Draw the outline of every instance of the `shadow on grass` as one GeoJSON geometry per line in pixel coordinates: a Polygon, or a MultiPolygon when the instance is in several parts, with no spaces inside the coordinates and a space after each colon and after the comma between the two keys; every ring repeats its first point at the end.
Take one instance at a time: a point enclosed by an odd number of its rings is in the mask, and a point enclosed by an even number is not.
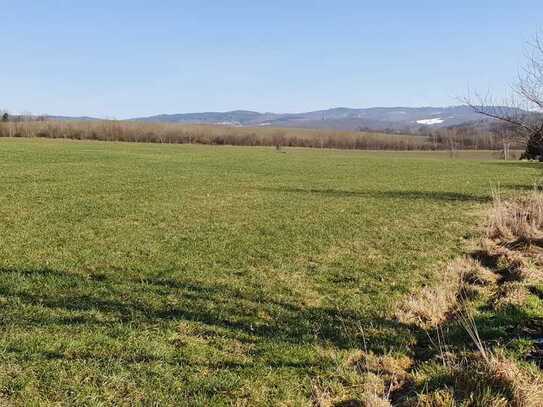
{"type": "Polygon", "coordinates": [[[112,327],[116,324],[126,324],[142,328],[161,326],[171,328],[172,323],[184,321],[197,322],[208,328],[219,329],[224,336],[230,336],[242,341],[253,342],[262,339],[279,344],[295,344],[299,345],[328,344],[340,348],[362,348],[366,345],[372,350],[379,352],[392,348],[404,347],[413,340],[413,328],[394,321],[348,309],[341,309],[330,306],[306,306],[296,302],[272,297],[268,294],[245,288],[180,281],[176,279],[159,277],[134,280],[119,280],[102,275],[99,279],[46,269],[1,269],[0,295],[8,301],[2,312],[4,324],[23,327],[42,326],[86,326],[90,329],[97,326],[112,327]],[[24,284],[17,284],[23,278],[24,284]]]}
{"type": "MultiPolygon", "coordinates": [[[[129,326],[136,331],[150,329],[168,332],[183,322],[196,323],[201,334],[233,339],[246,343],[267,342],[281,347],[321,345],[329,345],[342,349],[365,349],[381,354],[394,350],[411,351],[420,363],[434,358],[438,353],[435,334],[427,333],[413,325],[408,325],[373,314],[329,306],[305,306],[283,296],[278,298],[254,290],[220,284],[203,284],[167,277],[152,277],[124,280],[116,276],[101,275],[97,278],[47,269],[18,269],[0,268],[0,295],[5,300],[0,313],[3,325],[31,329],[46,327],[60,332],[75,327],[78,333],[82,330],[108,332],[117,338],[116,327],[129,326]]],[[[540,338],[543,327],[543,319],[528,314],[521,307],[511,306],[497,312],[483,312],[476,317],[475,323],[484,342],[508,344],[516,338],[540,338]]],[[[441,328],[449,347],[458,349],[475,348],[464,328],[453,318],[441,328]]],[[[208,361],[212,367],[237,369],[246,365],[230,361],[208,361]]],[[[133,361],[148,362],[153,355],[136,351],[125,357],[133,361]]],[[[307,368],[314,362],[292,361],[292,368],[307,368]]],[[[60,359],[64,357],[62,351],[40,355],[45,358],[60,359]]],[[[285,367],[290,363],[287,358],[274,365],[273,361],[266,362],[269,367],[285,367]]],[[[540,296],[542,292],[538,289],[534,295],[540,296]]],[[[95,358],[91,351],[87,357],[95,358]]]]}
{"type": "Polygon", "coordinates": [[[274,188],[268,187],[266,188],[259,188],[260,191],[289,193],[316,194],[333,197],[354,197],[382,199],[396,199],[417,200],[440,201],[447,201],[452,202],[456,201],[465,202],[490,202],[491,196],[481,196],[470,194],[455,192],[431,191],[355,191],[332,189],[308,189],[288,187],[278,187],[274,188]]]}
{"type": "Polygon", "coordinates": [[[543,300],[543,289],[539,287],[534,286],[530,286],[529,289],[530,293],[536,296],[541,300],[543,300]]]}
{"type": "Polygon", "coordinates": [[[543,191],[543,185],[541,185],[541,182],[535,182],[531,184],[500,184],[497,189],[500,192],[507,191],[518,192],[527,193],[525,192],[543,191]]]}
{"type": "Polygon", "coordinates": [[[526,161],[518,160],[516,161],[487,161],[481,162],[482,165],[500,167],[500,168],[507,167],[517,167],[534,169],[543,170],[543,163],[532,161],[526,161]]]}
{"type": "MultiPolygon", "coordinates": [[[[497,310],[489,304],[483,304],[474,318],[473,323],[482,341],[488,349],[499,347],[509,348],[517,340],[524,339],[539,341],[543,338],[543,318],[527,311],[522,305],[510,304],[497,310]]],[[[454,318],[445,323],[440,329],[449,349],[460,352],[467,350],[477,351],[477,346],[467,332],[461,321],[454,318]]],[[[419,337],[418,348],[424,353],[424,346],[431,347],[432,338],[419,337]]],[[[535,360],[533,352],[518,355],[518,356],[535,362],[541,366],[543,360],[535,360]]],[[[435,350],[424,355],[427,360],[436,354],[435,350]]]]}

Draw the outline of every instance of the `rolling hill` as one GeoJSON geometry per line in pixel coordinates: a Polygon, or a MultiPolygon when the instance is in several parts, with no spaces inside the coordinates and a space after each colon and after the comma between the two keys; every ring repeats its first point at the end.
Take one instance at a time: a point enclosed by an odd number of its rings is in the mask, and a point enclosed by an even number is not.
{"type": "Polygon", "coordinates": [[[237,126],[260,126],[283,127],[321,128],[344,130],[357,130],[361,129],[376,130],[404,130],[422,126],[448,127],[481,120],[482,116],[474,112],[467,106],[453,106],[449,107],[381,107],[360,109],[346,108],[337,108],[301,113],[261,113],[252,111],[240,110],[225,112],[207,112],[201,113],[167,114],[131,119],[134,120],[148,122],[190,123],[219,124],[237,126]]]}

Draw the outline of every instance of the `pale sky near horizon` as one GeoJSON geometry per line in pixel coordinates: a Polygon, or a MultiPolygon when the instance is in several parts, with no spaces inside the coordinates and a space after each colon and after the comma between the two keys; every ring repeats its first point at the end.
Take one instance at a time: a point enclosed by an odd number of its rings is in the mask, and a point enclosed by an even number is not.
{"type": "Polygon", "coordinates": [[[297,112],[336,107],[411,106],[440,106],[458,104],[457,98],[465,95],[469,88],[501,96],[514,81],[524,59],[527,43],[543,25],[543,1],[461,0],[444,2],[428,1],[311,1],[307,0],[159,1],[0,1],[1,76],[0,107],[15,113],[26,111],[36,114],[87,115],[101,117],[124,118],[157,114],[243,109],[260,111],[297,112]]]}

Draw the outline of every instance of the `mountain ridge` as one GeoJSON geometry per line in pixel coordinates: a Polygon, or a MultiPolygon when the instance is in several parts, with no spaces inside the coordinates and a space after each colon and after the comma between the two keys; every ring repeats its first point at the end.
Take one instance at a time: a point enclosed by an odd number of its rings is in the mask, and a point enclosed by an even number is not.
{"type": "MultiPolygon", "coordinates": [[[[443,107],[380,107],[360,108],[338,107],[327,109],[296,113],[285,113],[261,112],[240,109],[223,112],[206,112],[163,114],[126,119],[126,121],[135,121],[151,123],[174,123],[222,125],[238,127],[263,127],[304,128],[361,131],[410,131],[427,127],[433,128],[452,127],[482,122],[489,122],[494,121],[473,111],[469,106],[463,105],[443,107]]],[[[54,120],[94,120],[87,116],[75,118],[64,116],[47,116],[54,120]]]]}
{"type": "Polygon", "coordinates": [[[224,112],[214,112],[165,114],[129,119],[134,121],[171,123],[218,124],[245,127],[287,127],[320,128],[343,130],[403,130],[426,126],[439,127],[447,127],[481,120],[485,118],[472,110],[469,106],[461,106],[435,107],[382,107],[360,108],[337,107],[328,109],[297,113],[264,113],[248,110],[236,110],[224,112]]]}

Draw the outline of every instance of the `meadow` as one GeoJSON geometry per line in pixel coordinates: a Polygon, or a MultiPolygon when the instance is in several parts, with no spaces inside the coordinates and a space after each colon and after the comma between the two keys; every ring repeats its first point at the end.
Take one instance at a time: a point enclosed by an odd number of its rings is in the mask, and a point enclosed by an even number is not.
{"type": "Polygon", "coordinates": [[[156,404],[185,405],[310,405],[314,385],[345,386],[349,379],[338,373],[348,358],[362,349],[380,353],[409,353],[419,338],[416,331],[392,318],[400,300],[436,279],[443,264],[464,252],[467,241],[479,236],[482,213],[497,187],[506,195],[530,189],[540,176],[539,164],[492,160],[492,153],[464,152],[455,160],[442,152],[365,152],[311,149],[182,145],[31,139],[0,139],[0,401],[17,405],[41,404],[96,405],[156,404]]]}

